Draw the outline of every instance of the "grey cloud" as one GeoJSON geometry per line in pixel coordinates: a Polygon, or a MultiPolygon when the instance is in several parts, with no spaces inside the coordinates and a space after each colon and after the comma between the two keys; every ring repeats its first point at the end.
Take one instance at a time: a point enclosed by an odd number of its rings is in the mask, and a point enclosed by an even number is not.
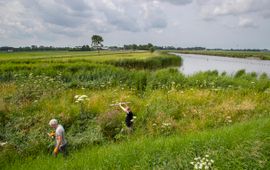
{"type": "Polygon", "coordinates": [[[68,35],[70,37],[77,37],[82,35],[83,34],[80,29],[71,29],[67,27],[68,28],[63,28],[58,26],[52,25],[48,27],[51,33],[59,35],[64,35],[64,36],[68,35]]]}
{"type": "Polygon", "coordinates": [[[165,17],[160,17],[164,12],[158,8],[160,7],[155,6],[153,2],[143,2],[115,0],[115,1],[100,0],[92,1],[90,3],[83,0],[78,1],[66,0],[61,0],[57,1],[51,0],[46,1],[44,0],[39,1],[37,0],[22,0],[21,2],[24,7],[34,16],[39,17],[40,20],[43,20],[43,25],[50,24],[57,25],[59,26],[73,28],[81,27],[82,25],[87,26],[95,31],[102,32],[106,31],[107,32],[114,29],[134,32],[138,32],[144,30],[148,30],[154,28],[165,28],[167,24],[165,17]],[[141,8],[142,4],[152,8],[147,8],[148,17],[146,18],[143,16],[145,11],[141,8]],[[103,25],[100,28],[93,24],[103,25]],[[96,22],[97,20],[102,22],[96,22]]]}
{"type": "Polygon", "coordinates": [[[77,27],[81,24],[83,23],[84,19],[91,16],[91,13],[85,10],[81,12],[76,10],[71,10],[75,8],[70,8],[71,4],[66,5],[66,4],[53,1],[44,2],[35,0],[23,0],[22,3],[26,9],[30,10],[33,15],[33,16],[37,16],[44,21],[45,21],[45,24],[48,23],[57,25],[65,27],[77,27]]]}
{"type": "Polygon", "coordinates": [[[160,2],[166,2],[176,5],[184,5],[192,3],[193,0],[160,0],[160,2]]]}
{"type": "Polygon", "coordinates": [[[140,30],[140,29],[135,19],[132,19],[124,16],[110,17],[108,15],[108,22],[117,28],[123,30],[134,32],[139,32],[140,30]]]}
{"type": "Polygon", "coordinates": [[[44,40],[43,34],[53,37],[61,36],[72,37],[81,36],[86,33],[108,33],[116,31],[125,31],[134,33],[148,31],[152,29],[164,29],[167,25],[167,19],[163,10],[153,1],[147,1],[143,0],[135,1],[128,1],[116,0],[112,1],[106,0],[96,0],[92,1],[80,0],[75,1],[71,0],[11,0],[7,1],[0,0],[4,5],[0,7],[0,14],[5,17],[0,18],[0,25],[1,27],[0,36],[13,37],[40,37],[44,40]],[[9,15],[5,15],[6,12],[9,15]]]}
{"type": "Polygon", "coordinates": [[[63,4],[64,3],[68,6],[69,6],[70,9],[77,11],[82,11],[80,12],[85,11],[89,11],[87,10],[91,9],[89,5],[88,7],[88,4],[83,0],[75,0],[77,1],[71,0],[63,0],[63,4]]]}
{"type": "Polygon", "coordinates": [[[197,0],[197,2],[201,8],[201,13],[204,18],[208,18],[220,16],[233,15],[238,16],[244,14],[260,13],[258,15],[262,15],[263,12],[268,11],[270,10],[270,1],[268,0],[236,0],[218,1],[208,0],[203,2],[202,0],[197,0]]]}
{"type": "Polygon", "coordinates": [[[100,18],[109,25],[110,25],[116,29],[124,30],[127,31],[136,32],[140,31],[140,28],[137,22],[137,18],[135,16],[133,12],[135,10],[136,12],[136,6],[133,6],[130,4],[129,3],[128,6],[130,5],[130,12],[129,10],[127,11],[125,7],[126,4],[123,4],[115,1],[110,4],[104,2],[100,2],[96,3],[96,10],[95,8],[96,12],[97,10],[96,17],[100,18]]]}
{"type": "Polygon", "coordinates": [[[263,17],[266,19],[270,19],[270,11],[268,12],[263,13],[263,17]]]}
{"type": "Polygon", "coordinates": [[[155,5],[150,4],[146,5],[145,5],[142,12],[143,14],[142,20],[143,18],[144,24],[143,29],[146,31],[150,30],[152,28],[162,29],[167,27],[167,21],[166,16],[161,9],[156,7],[155,5]]]}
{"type": "Polygon", "coordinates": [[[250,28],[257,28],[258,27],[256,23],[251,19],[250,18],[246,18],[240,17],[239,22],[239,24],[237,24],[241,27],[250,28]]]}
{"type": "Polygon", "coordinates": [[[139,32],[144,30],[148,30],[156,28],[164,28],[167,26],[163,11],[153,2],[144,2],[140,1],[136,2],[134,1],[128,1],[124,2],[120,0],[110,1],[109,4],[106,0],[99,2],[96,3],[96,8],[98,8],[94,10],[101,11],[102,15],[103,13],[105,19],[110,25],[119,30],[120,29],[121,30],[133,32],[139,32]]]}

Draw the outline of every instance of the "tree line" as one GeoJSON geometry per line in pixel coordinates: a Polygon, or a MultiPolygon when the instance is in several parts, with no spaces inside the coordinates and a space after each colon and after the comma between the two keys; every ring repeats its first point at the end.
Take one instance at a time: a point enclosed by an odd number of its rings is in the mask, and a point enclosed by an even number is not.
{"type": "Polygon", "coordinates": [[[98,35],[93,35],[91,38],[92,44],[91,42],[91,47],[90,45],[86,45],[71,47],[62,47],[44,46],[30,45],[32,46],[21,47],[15,48],[17,47],[12,47],[6,46],[0,47],[0,52],[9,52],[30,51],[91,51],[98,50],[96,51],[105,50],[134,50],[132,51],[139,50],[150,50],[148,51],[153,52],[156,50],[216,50],[237,51],[270,51],[267,49],[224,49],[220,48],[216,49],[208,49],[204,47],[190,47],[184,48],[180,47],[168,46],[156,46],[150,43],[146,44],[142,44],[136,45],[138,44],[133,44],[123,45],[122,47],[114,46],[104,47],[103,42],[104,41],[102,36],[98,35]]]}

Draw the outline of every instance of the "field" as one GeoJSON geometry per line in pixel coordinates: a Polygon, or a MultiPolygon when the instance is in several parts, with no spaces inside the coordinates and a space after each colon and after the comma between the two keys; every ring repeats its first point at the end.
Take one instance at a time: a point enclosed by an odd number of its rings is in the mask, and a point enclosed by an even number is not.
{"type": "Polygon", "coordinates": [[[215,71],[203,72],[190,76],[186,76],[180,73],[177,68],[181,65],[181,58],[162,52],[126,52],[120,51],[112,52],[108,51],[96,52],[56,52],[0,53],[0,142],[8,142],[0,148],[0,169],[7,169],[173,169],[246,169],[268,169],[270,160],[270,78],[265,74],[258,76],[254,73],[247,74],[241,69],[234,77],[215,71]],[[51,118],[56,118],[64,125],[69,145],[69,156],[64,159],[61,154],[57,159],[51,156],[53,142],[46,134],[51,131],[48,123],[51,118]],[[118,108],[109,105],[119,102],[130,102],[129,106],[135,114],[134,125],[134,130],[131,134],[127,133],[124,123],[125,113],[118,108]],[[87,100],[76,102],[75,95],[88,95],[87,100]]]}
{"type": "Polygon", "coordinates": [[[270,52],[266,52],[248,51],[233,51],[215,50],[185,50],[181,51],[176,51],[185,54],[196,54],[205,55],[222,56],[228,57],[243,58],[251,58],[255,59],[270,60],[270,52]]]}

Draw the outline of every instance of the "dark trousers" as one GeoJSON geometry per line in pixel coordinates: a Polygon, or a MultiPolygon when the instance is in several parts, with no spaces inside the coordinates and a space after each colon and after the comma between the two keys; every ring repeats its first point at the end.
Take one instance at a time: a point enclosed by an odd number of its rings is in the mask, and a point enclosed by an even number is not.
{"type": "Polygon", "coordinates": [[[67,147],[67,143],[65,144],[60,146],[59,148],[59,152],[63,154],[63,157],[66,157],[68,154],[67,147]]]}

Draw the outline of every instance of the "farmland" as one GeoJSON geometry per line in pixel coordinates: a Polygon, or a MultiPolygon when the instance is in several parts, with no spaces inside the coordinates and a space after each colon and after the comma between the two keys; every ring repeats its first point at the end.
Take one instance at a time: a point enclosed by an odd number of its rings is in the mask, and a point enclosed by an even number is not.
{"type": "Polygon", "coordinates": [[[242,70],[231,76],[215,71],[201,72],[191,76],[185,76],[177,70],[183,61],[179,57],[163,52],[127,52],[123,51],[81,52],[74,52],[61,51],[57,52],[34,52],[0,53],[0,141],[7,142],[5,146],[0,146],[0,169],[151,169],[193,169],[199,157],[206,157],[213,162],[208,168],[217,169],[267,169],[269,162],[270,137],[269,133],[270,117],[270,80],[265,73],[259,76],[253,73],[246,73],[242,70]],[[65,159],[61,157],[52,158],[50,145],[52,141],[46,136],[51,130],[48,123],[51,118],[57,118],[66,130],[67,139],[69,143],[69,157],[65,159]],[[136,117],[134,121],[134,132],[130,134],[126,133],[124,124],[125,114],[118,108],[109,105],[119,102],[130,102],[130,106],[136,117]],[[75,95],[87,95],[88,99],[80,103],[75,100],[75,95]]]}

